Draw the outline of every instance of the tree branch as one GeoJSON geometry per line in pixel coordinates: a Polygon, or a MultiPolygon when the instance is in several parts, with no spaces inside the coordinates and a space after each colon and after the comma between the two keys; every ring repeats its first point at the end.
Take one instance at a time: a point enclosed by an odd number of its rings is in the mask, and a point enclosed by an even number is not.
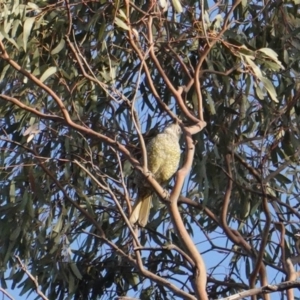
{"type": "Polygon", "coordinates": [[[27,275],[32,281],[33,282],[35,286],[36,292],[43,300],[49,300],[39,288],[39,284],[36,278],[28,271],[26,267],[22,262],[19,256],[15,255],[15,257],[17,260],[21,268],[27,275]]]}

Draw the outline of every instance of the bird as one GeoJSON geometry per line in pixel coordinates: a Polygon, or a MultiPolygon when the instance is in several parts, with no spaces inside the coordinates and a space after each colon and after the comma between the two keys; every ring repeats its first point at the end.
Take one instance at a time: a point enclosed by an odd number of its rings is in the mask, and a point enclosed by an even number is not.
{"type": "MultiPolygon", "coordinates": [[[[181,153],[180,145],[179,143],[182,132],[181,127],[176,123],[174,123],[169,125],[160,133],[155,136],[147,145],[147,154],[148,170],[160,185],[165,185],[170,180],[177,170],[179,165],[181,153]]],[[[152,200],[154,192],[150,186],[145,181],[141,175],[137,177],[137,186],[138,188],[137,197],[129,220],[132,225],[138,223],[141,227],[145,227],[148,221],[152,200]]]]}

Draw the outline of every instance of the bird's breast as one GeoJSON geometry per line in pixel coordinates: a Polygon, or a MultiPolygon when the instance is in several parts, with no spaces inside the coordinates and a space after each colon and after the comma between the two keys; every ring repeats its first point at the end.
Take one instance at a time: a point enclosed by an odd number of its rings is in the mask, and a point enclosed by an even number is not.
{"type": "Polygon", "coordinates": [[[148,165],[149,169],[153,174],[157,181],[162,184],[168,181],[173,176],[177,169],[179,164],[180,158],[180,147],[177,139],[173,139],[168,136],[162,135],[153,140],[153,142],[149,145],[148,149],[148,165]]]}

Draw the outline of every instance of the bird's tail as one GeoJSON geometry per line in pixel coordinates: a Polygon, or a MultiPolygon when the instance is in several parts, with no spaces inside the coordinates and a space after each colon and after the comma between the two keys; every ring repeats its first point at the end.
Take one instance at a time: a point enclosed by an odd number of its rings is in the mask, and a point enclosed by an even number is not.
{"type": "Polygon", "coordinates": [[[143,197],[139,197],[136,202],[133,208],[133,210],[129,220],[132,224],[138,223],[141,227],[145,227],[148,221],[152,200],[152,195],[150,195],[148,194],[143,197]]]}

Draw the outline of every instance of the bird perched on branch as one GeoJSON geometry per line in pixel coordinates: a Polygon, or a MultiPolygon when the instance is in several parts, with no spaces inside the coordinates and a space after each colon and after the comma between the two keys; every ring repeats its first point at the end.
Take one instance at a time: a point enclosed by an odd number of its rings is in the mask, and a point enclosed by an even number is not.
{"type": "MultiPolygon", "coordinates": [[[[165,128],[163,132],[159,134],[150,141],[147,146],[147,154],[148,168],[149,170],[160,185],[164,185],[169,181],[176,171],[178,167],[180,159],[180,147],[179,142],[182,131],[178,124],[171,124],[165,128]]],[[[146,181],[140,176],[137,179],[138,192],[136,201],[134,205],[132,213],[130,217],[130,222],[133,224],[137,223],[144,228],[148,221],[152,199],[154,192],[146,181]]]]}

